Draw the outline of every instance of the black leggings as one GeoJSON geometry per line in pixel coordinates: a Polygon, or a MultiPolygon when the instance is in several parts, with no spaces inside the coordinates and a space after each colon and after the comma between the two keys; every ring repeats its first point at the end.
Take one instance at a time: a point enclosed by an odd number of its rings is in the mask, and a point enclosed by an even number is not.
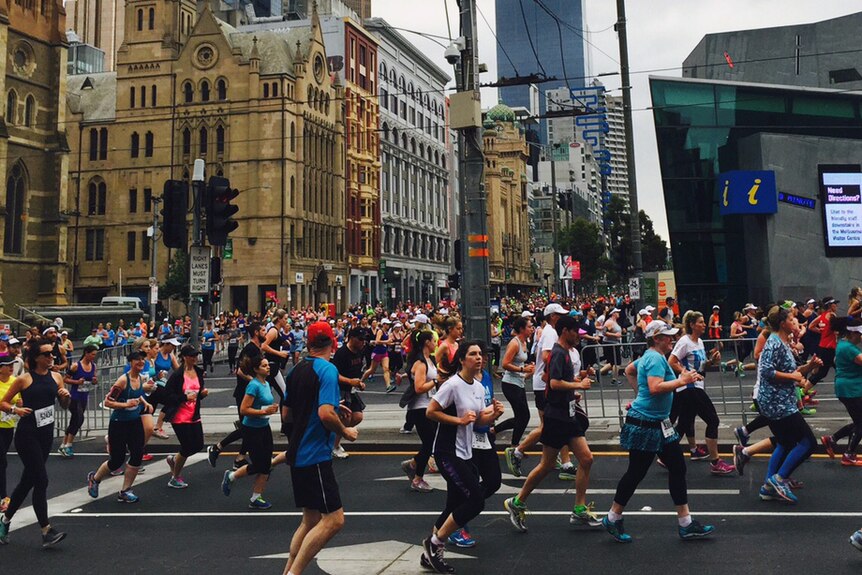
{"type": "Polygon", "coordinates": [[[407,411],[407,420],[408,424],[416,428],[421,441],[421,447],[414,457],[416,474],[419,478],[424,476],[429,458],[432,453],[437,424],[426,417],[426,408],[420,408],[418,409],[412,409],[407,411]]]}
{"type": "Polygon", "coordinates": [[[500,367],[500,363],[501,343],[492,343],[491,348],[493,360],[493,365],[496,367],[500,367]]]}
{"type": "Polygon", "coordinates": [[[762,415],[758,415],[757,417],[745,426],[748,435],[752,434],[757,430],[765,428],[769,426],[769,419],[762,415]]]}
{"type": "Polygon", "coordinates": [[[825,378],[831,368],[834,367],[834,362],[836,350],[835,348],[828,348],[818,347],[817,354],[824,364],[817,368],[817,372],[809,378],[810,385],[815,385],[825,378]]]}
{"type": "MultiPolygon", "coordinates": [[[[686,466],[681,447],[677,441],[665,445],[662,451],[658,455],[669,471],[668,484],[671,497],[676,506],[687,504],[686,466]]],[[[627,470],[618,484],[614,498],[614,502],[625,507],[645,476],[657,453],[635,450],[630,450],[629,455],[629,462],[627,470]]]]}
{"type": "Polygon", "coordinates": [[[239,452],[241,454],[246,454],[247,450],[245,445],[242,422],[243,417],[240,411],[240,405],[237,405],[237,411],[239,420],[236,424],[236,428],[232,431],[223,439],[219,443],[222,449],[234,442],[239,440],[243,440],[239,452]]]}
{"type": "Polygon", "coordinates": [[[78,434],[84,422],[84,414],[86,410],[88,401],[85,399],[71,399],[69,407],[69,421],[65,433],[74,436],[78,434]]]}
{"type": "Polygon", "coordinates": [[[263,427],[256,427],[242,426],[243,444],[248,449],[248,458],[250,462],[247,469],[249,475],[261,474],[266,475],[270,474],[273,451],[273,441],[272,432],[269,424],[263,427]]]}
{"type": "Polygon", "coordinates": [[[215,351],[214,349],[202,349],[203,369],[205,372],[208,364],[212,369],[213,365],[213,358],[215,351]]]}
{"type": "Polygon", "coordinates": [[[179,454],[185,457],[189,457],[203,449],[204,443],[202,427],[201,421],[194,423],[178,424],[172,423],[172,427],[180,444],[179,454]]]}
{"type": "Polygon", "coordinates": [[[49,425],[39,428],[28,426],[19,427],[14,437],[15,447],[24,467],[19,483],[13,491],[9,505],[5,515],[10,521],[32,489],[32,505],[39,524],[43,528],[49,525],[47,502],[47,489],[49,481],[45,464],[51,451],[54,434],[54,425],[49,425]]]}
{"type": "Polygon", "coordinates": [[[229,345],[227,349],[229,369],[232,371],[234,370],[236,363],[236,358],[238,351],[238,346],[233,346],[229,345]]]}
{"type": "Polygon", "coordinates": [[[530,414],[525,389],[517,384],[503,382],[501,386],[504,395],[511,406],[514,416],[494,426],[497,434],[512,428],[511,446],[518,446],[530,420],[530,414]]]}
{"type": "MultiPolygon", "coordinates": [[[[859,444],[862,439],[862,397],[857,397],[853,398],[839,398],[839,400],[846,408],[853,422],[849,435],[850,439],[846,453],[855,454],[859,444]]],[[[838,433],[836,433],[834,439],[838,440],[838,433]]]]}
{"type": "Polygon", "coordinates": [[[478,470],[481,485],[483,492],[484,498],[487,499],[497,492],[501,488],[502,474],[496,448],[492,440],[492,449],[488,450],[478,449],[473,448],[471,461],[478,470]]]}
{"type": "Polygon", "coordinates": [[[457,525],[462,527],[481,513],[485,505],[484,491],[480,482],[479,471],[472,462],[461,459],[454,454],[438,452],[434,454],[440,473],[447,482],[447,495],[445,507],[435,523],[437,529],[441,528],[451,514],[457,525]]]}
{"type": "MultiPolygon", "coordinates": [[[[670,421],[676,425],[680,415],[684,401],[684,399],[680,397],[680,393],[674,393],[672,401],[672,405],[670,415],[670,421]]],[[[695,431],[694,420],[692,420],[689,428],[685,430],[684,435],[688,438],[695,438],[695,431]]],[[[682,437],[683,434],[679,427],[676,428],[682,437]]]]}
{"type": "Polygon", "coordinates": [[[706,424],[705,438],[710,439],[718,439],[719,418],[712,402],[705,390],[696,387],[694,388],[686,389],[676,394],[676,399],[681,402],[680,407],[680,413],[677,425],[677,432],[681,435],[691,429],[696,417],[700,417],[706,424]]]}
{"type": "Polygon", "coordinates": [[[0,428],[0,499],[7,497],[7,483],[6,479],[7,463],[7,457],[8,449],[13,440],[15,429],[10,427],[11,428],[0,428]]]}
{"type": "Polygon", "coordinates": [[[144,431],[141,418],[129,421],[109,421],[108,435],[110,458],[107,465],[112,472],[121,468],[125,461],[127,450],[129,454],[128,464],[132,467],[140,467],[144,451],[144,431]]]}

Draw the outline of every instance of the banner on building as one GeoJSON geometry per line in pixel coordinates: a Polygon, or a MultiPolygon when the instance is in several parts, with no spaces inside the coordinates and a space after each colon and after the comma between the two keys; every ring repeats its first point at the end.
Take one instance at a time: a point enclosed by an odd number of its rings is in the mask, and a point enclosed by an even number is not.
{"type": "Polygon", "coordinates": [[[719,193],[720,211],[721,216],[741,214],[773,214],[777,212],[777,189],[774,171],[729,171],[719,175],[716,182],[717,192],[719,193]]]}
{"type": "Polygon", "coordinates": [[[559,278],[565,280],[581,280],[581,271],[580,262],[577,260],[573,260],[571,256],[562,256],[561,254],[559,265],[559,278]]]}

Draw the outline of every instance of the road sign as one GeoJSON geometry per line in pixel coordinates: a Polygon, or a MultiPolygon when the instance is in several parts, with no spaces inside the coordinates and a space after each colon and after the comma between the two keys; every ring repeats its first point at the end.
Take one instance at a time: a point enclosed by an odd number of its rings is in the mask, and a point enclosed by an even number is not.
{"type": "Polygon", "coordinates": [[[629,279],[628,288],[629,294],[632,299],[638,300],[641,298],[641,294],[640,283],[637,277],[629,279]]]}
{"type": "Polygon", "coordinates": [[[222,256],[223,260],[232,260],[233,250],[233,240],[230,238],[228,238],[223,249],[222,256]]]}
{"type": "Polygon", "coordinates": [[[210,267],[211,249],[208,247],[192,247],[190,251],[190,271],[189,275],[190,281],[190,295],[205,295],[209,293],[210,267]]]}
{"type": "Polygon", "coordinates": [[[302,272],[296,272],[295,275],[295,283],[298,284],[304,284],[305,282],[304,277],[304,273],[302,272]]]}
{"type": "Polygon", "coordinates": [[[149,281],[148,285],[151,287],[158,286],[158,281],[156,277],[152,277],[152,275],[149,279],[149,281]]]}

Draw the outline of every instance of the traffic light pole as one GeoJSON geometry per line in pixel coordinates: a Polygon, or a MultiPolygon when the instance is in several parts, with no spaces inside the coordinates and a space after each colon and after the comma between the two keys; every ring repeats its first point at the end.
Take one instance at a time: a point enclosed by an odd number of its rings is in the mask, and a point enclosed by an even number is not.
{"type": "MultiPolygon", "coordinates": [[[[555,160],[552,146],[549,146],[551,171],[551,204],[552,226],[552,251],[553,259],[551,271],[551,276],[554,280],[553,284],[556,291],[558,281],[562,283],[562,278],[558,278],[559,261],[557,220],[559,212],[556,178],[555,160]]],[[[551,294],[549,289],[548,297],[550,302],[551,294]]]]}
{"type": "MultiPolygon", "coordinates": [[[[204,178],[205,162],[201,159],[195,160],[192,185],[193,203],[193,235],[192,248],[202,247],[204,245],[203,238],[202,215],[202,204],[204,197],[204,193],[205,183],[204,178]]],[[[198,348],[200,338],[200,327],[201,297],[198,295],[190,295],[191,334],[190,342],[198,348]]],[[[192,259],[190,253],[189,262],[192,259]]]]}
{"type": "MultiPolygon", "coordinates": [[[[158,216],[159,212],[158,205],[161,201],[160,199],[153,197],[151,201],[152,205],[153,219],[151,257],[151,282],[155,282],[156,286],[155,290],[158,290],[157,261],[157,248],[158,244],[157,235],[159,229],[158,216]]],[[[156,328],[159,324],[156,316],[157,302],[157,298],[152,297],[154,289],[151,286],[150,309],[150,328],[149,332],[152,337],[156,337],[156,328]]]]}

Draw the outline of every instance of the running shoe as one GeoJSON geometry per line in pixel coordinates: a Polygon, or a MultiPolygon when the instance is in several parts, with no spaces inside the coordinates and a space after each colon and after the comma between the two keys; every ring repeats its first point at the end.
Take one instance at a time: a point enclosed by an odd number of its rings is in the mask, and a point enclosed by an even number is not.
{"type": "Polygon", "coordinates": [[[385,393],[391,393],[393,392],[398,388],[394,385],[389,384],[385,389],[385,393]]]}
{"type": "Polygon", "coordinates": [[[710,464],[710,472],[711,474],[720,476],[732,474],[735,470],[734,466],[727,463],[720,459],[715,462],[710,464]]]}
{"type": "Polygon", "coordinates": [[[153,434],[156,437],[160,439],[168,439],[170,435],[161,428],[156,428],[158,429],[154,429],[153,434]]]}
{"type": "Polygon", "coordinates": [[[741,445],[734,445],[733,448],[733,452],[734,466],[739,475],[742,476],[745,465],[750,461],[751,457],[743,452],[745,448],[741,445]]]}
{"type": "Polygon", "coordinates": [[[814,406],[819,405],[819,400],[813,398],[809,395],[804,395],[806,396],[803,396],[802,400],[805,405],[810,405],[814,406]]]}
{"type": "Polygon", "coordinates": [[[527,532],[527,527],[525,522],[527,511],[526,505],[522,503],[517,505],[514,498],[509,498],[504,501],[504,508],[509,514],[511,523],[521,532],[527,532]]]}
{"type": "Polygon", "coordinates": [[[170,455],[166,458],[166,462],[170,469],[172,474],[173,474],[173,470],[175,465],[175,457],[174,455],[170,455]]]}
{"type": "Polygon", "coordinates": [[[746,447],[749,441],[750,435],[745,432],[744,426],[740,426],[735,428],[734,432],[735,438],[736,436],[738,442],[741,446],[746,447]]]}
{"type": "Polygon", "coordinates": [[[602,525],[606,530],[617,542],[624,543],[630,543],[633,539],[629,534],[625,533],[623,519],[620,519],[616,521],[611,521],[606,515],[601,522],[602,525]]]}
{"type": "Polygon", "coordinates": [[[222,450],[215,444],[214,444],[207,447],[207,456],[211,467],[215,468],[217,463],[218,458],[222,450]]]}
{"type": "Polygon", "coordinates": [[[95,472],[90,471],[87,476],[87,489],[88,495],[92,498],[98,498],[99,494],[99,482],[95,480],[95,472]]]}
{"type": "Polygon", "coordinates": [[[66,533],[62,532],[57,532],[52,526],[48,532],[42,534],[42,548],[48,548],[53,546],[57,544],[62,541],[66,537],[66,533]]]}
{"type": "Polygon", "coordinates": [[[568,481],[572,481],[576,479],[577,468],[571,463],[570,464],[562,466],[558,476],[560,480],[568,481]]]}
{"type": "Polygon", "coordinates": [[[835,459],[835,452],[837,448],[837,444],[836,443],[831,435],[825,435],[821,437],[821,442],[825,448],[827,454],[829,455],[830,459],[835,459]]]}
{"type": "Polygon", "coordinates": [[[142,461],[144,462],[148,462],[153,460],[153,455],[148,453],[145,453],[142,457],[142,461]]]}
{"type": "Polygon", "coordinates": [[[235,471],[247,465],[248,465],[248,461],[244,458],[243,458],[239,460],[235,460],[233,464],[233,470],[235,471]]]}
{"type": "Polygon", "coordinates": [[[343,448],[344,447],[340,445],[332,450],[332,456],[338,459],[346,459],[349,457],[349,453],[343,448]]]}
{"type": "Polygon", "coordinates": [[[416,477],[416,471],[415,464],[413,459],[409,459],[401,462],[401,469],[407,476],[411,481],[416,477]]]}
{"type": "Polygon", "coordinates": [[[804,416],[808,416],[816,414],[817,411],[816,408],[808,407],[802,407],[804,408],[800,409],[800,413],[804,416]]]}
{"type": "Polygon", "coordinates": [[[399,433],[402,434],[411,434],[414,432],[413,429],[407,429],[406,426],[402,426],[399,430],[399,433]]]}
{"type": "Polygon", "coordinates": [[[663,462],[661,458],[657,456],[656,459],[657,464],[661,467],[665,469],[667,469],[667,465],[663,462]]]}
{"type": "Polygon", "coordinates": [[[433,488],[423,479],[418,478],[414,478],[411,482],[411,490],[424,493],[433,491],[433,488]]]}
{"type": "Polygon", "coordinates": [[[176,489],[184,489],[188,487],[188,485],[183,478],[179,477],[172,477],[168,483],[168,487],[176,489]]]}
{"type": "Polygon", "coordinates": [[[8,536],[10,524],[0,519],[0,544],[8,544],[8,536]]]}
{"type": "Polygon", "coordinates": [[[858,550],[862,551],[862,530],[858,530],[852,535],[849,540],[850,544],[854,546],[858,550]]]}
{"type": "MultiPolygon", "coordinates": [[[[434,570],[432,566],[423,552],[420,556],[420,566],[425,569],[434,570]]],[[[446,572],[449,573],[455,573],[455,569],[453,566],[449,565],[446,572]]]]}
{"type": "Polygon", "coordinates": [[[231,472],[229,471],[225,471],[223,476],[223,480],[221,484],[222,493],[226,496],[230,496],[231,493],[232,481],[230,476],[231,472]]]}
{"type": "Polygon", "coordinates": [[[690,451],[690,457],[691,461],[697,461],[708,460],[709,454],[706,448],[702,445],[698,445],[695,449],[690,451]]]}
{"type": "Polygon", "coordinates": [[[845,453],[841,459],[841,465],[847,467],[862,466],[862,460],[857,459],[857,457],[854,453],[853,455],[845,453]]]}
{"type": "Polygon", "coordinates": [[[438,545],[433,544],[430,537],[423,540],[423,553],[430,567],[437,573],[454,573],[454,568],[447,564],[444,559],[445,545],[442,544],[438,545]]]}
{"type": "Polygon", "coordinates": [[[789,503],[794,504],[798,502],[798,498],[794,495],[792,491],[785,481],[776,475],[773,475],[767,478],[767,483],[772,486],[778,496],[783,500],[789,503]]]}
{"type": "Polygon", "coordinates": [[[760,487],[759,493],[759,498],[763,501],[781,501],[781,498],[776,494],[775,490],[770,484],[765,484],[760,487]]]}
{"type": "Polygon", "coordinates": [[[591,527],[597,527],[602,525],[602,521],[594,511],[594,503],[591,503],[585,506],[583,510],[574,509],[570,517],[570,525],[587,525],[591,527]]]}
{"type": "Polygon", "coordinates": [[[680,538],[684,540],[690,540],[703,538],[708,536],[716,529],[711,525],[703,525],[698,522],[693,520],[687,527],[678,526],[678,531],[680,538]]]}
{"type": "Polygon", "coordinates": [[[740,378],[744,378],[745,376],[745,369],[744,364],[740,363],[738,363],[736,367],[736,376],[740,378]]]}
{"type": "Polygon", "coordinates": [[[817,394],[817,390],[813,389],[810,389],[807,393],[807,395],[811,397],[815,397],[817,394]]]}
{"type": "Polygon", "coordinates": [[[67,445],[61,445],[58,449],[58,451],[62,457],[67,458],[74,457],[74,453],[72,447],[67,445]]]}
{"type": "Polygon", "coordinates": [[[511,474],[516,477],[522,477],[522,472],[521,468],[522,458],[517,456],[515,447],[507,447],[504,452],[506,463],[511,474]]]}
{"type": "Polygon", "coordinates": [[[248,508],[255,510],[267,510],[271,508],[272,504],[266,501],[260,496],[253,500],[249,502],[248,508]]]}
{"type": "Polygon", "coordinates": [[[125,490],[118,493],[117,501],[126,503],[131,504],[137,503],[139,501],[139,497],[134,494],[131,490],[125,490]]]}
{"type": "Polygon", "coordinates": [[[788,486],[794,491],[805,487],[804,481],[797,480],[789,478],[785,480],[788,486]]]}
{"type": "Polygon", "coordinates": [[[125,465],[124,465],[119,468],[110,472],[110,475],[114,477],[124,475],[125,471],[125,465]]]}
{"type": "Polygon", "coordinates": [[[8,508],[10,502],[10,498],[9,497],[5,497],[1,499],[0,500],[0,514],[5,513],[5,512],[8,508]]]}
{"type": "Polygon", "coordinates": [[[555,468],[556,470],[560,470],[563,466],[563,465],[560,453],[557,453],[555,463],[555,468]]]}
{"type": "Polygon", "coordinates": [[[476,542],[464,528],[463,528],[456,531],[448,537],[448,543],[461,548],[471,548],[475,546],[476,542]]]}

